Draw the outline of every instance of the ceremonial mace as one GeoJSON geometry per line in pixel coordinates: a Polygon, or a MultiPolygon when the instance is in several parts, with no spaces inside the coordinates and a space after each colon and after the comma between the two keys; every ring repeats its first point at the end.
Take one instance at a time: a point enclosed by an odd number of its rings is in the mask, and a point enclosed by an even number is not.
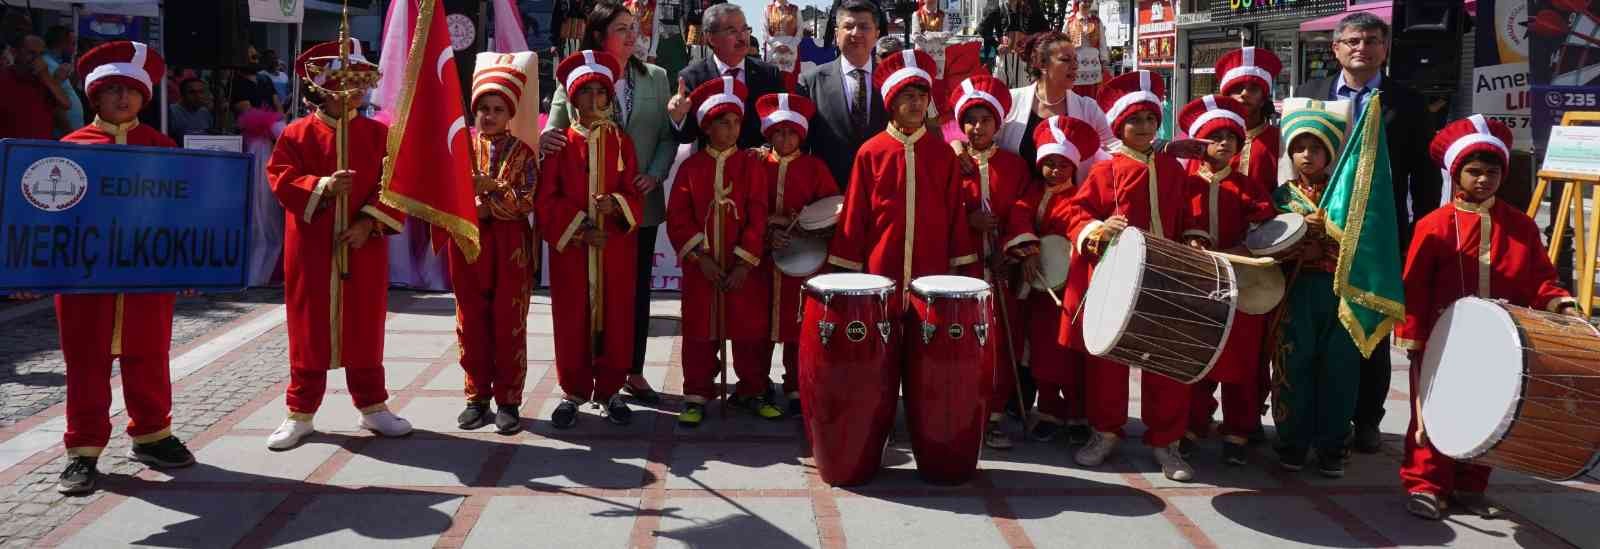
{"type": "MultiPolygon", "coordinates": [[[[1012,368],[1019,413],[1026,429],[1031,429],[1025,409],[1026,402],[1020,375],[1020,366],[1015,348],[1012,327],[1006,302],[1008,290],[1000,273],[993,273],[993,277],[997,296],[996,302],[1000,311],[1000,323],[1005,333],[1005,345],[1012,368]]],[[[999,249],[996,235],[991,232],[984,237],[984,261],[989,262],[994,254],[1004,252],[999,249]]],[[[981,203],[983,212],[994,215],[989,202],[986,197],[981,203]]],[[[991,270],[985,265],[985,271],[991,270]]]]}
{"type": "MultiPolygon", "coordinates": [[[[350,65],[350,44],[347,0],[343,8],[338,36],[339,56],[336,66],[324,68],[312,62],[306,64],[304,82],[311,89],[324,97],[324,101],[338,101],[345,109],[335,121],[336,171],[348,170],[348,123],[351,101],[364,96],[365,92],[376,85],[381,75],[377,70],[351,70],[350,65]],[[330,89],[316,82],[318,76],[341,89],[330,89]]],[[[338,276],[330,282],[330,369],[341,368],[342,328],[342,283],[349,278],[349,246],[340,241],[340,235],[349,227],[349,190],[337,194],[332,235],[335,250],[334,263],[338,276]]]]}

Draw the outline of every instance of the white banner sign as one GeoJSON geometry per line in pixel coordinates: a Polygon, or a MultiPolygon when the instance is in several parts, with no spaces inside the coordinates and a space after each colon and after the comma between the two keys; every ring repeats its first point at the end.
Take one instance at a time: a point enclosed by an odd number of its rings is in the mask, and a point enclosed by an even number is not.
{"type": "Polygon", "coordinates": [[[1531,150],[1533,144],[1531,126],[1531,116],[1528,100],[1530,84],[1528,62],[1519,62],[1474,68],[1472,111],[1505,123],[1513,130],[1514,147],[1520,150],[1531,150]]]}
{"type": "Polygon", "coordinates": [[[304,5],[303,0],[248,0],[250,18],[251,22],[272,23],[301,23],[304,18],[304,5]]]}
{"type": "Polygon", "coordinates": [[[1600,177],[1600,159],[1596,159],[1595,151],[1600,148],[1600,127],[1568,126],[1552,127],[1541,172],[1555,172],[1566,177],[1577,175],[1600,177]]]}

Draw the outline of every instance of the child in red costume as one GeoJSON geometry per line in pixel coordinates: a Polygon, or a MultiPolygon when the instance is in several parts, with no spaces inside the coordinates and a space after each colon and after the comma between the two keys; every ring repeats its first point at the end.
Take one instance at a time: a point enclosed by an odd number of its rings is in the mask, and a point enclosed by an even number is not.
{"type": "Polygon", "coordinates": [[[1459,462],[1440,453],[1430,443],[1420,420],[1419,373],[1424,346],[1440,313],[1459,298],[1471,296],[1505,300],[1513,305],[1548,310],[1584,319],[1584,315],[1568,292],[1558,285],[1556,271],[1544,252],[1540,232],[1534,221],[1518,209],[1494,198],[1509,163],[1512,134],[1506,125],[1477,114],[1447,125],[1432,141],[1429,152],[1455,190],[1453,206],[1433,211],[1417,222],[1403,275],[1406,294],[1406,317],[1395,333],[1395,344],[1407,350],[1410,357],[1411,400],[1414,412],[1405,439],[1405,454],[1399,476],[1410,497],[1406,509],[1419,517],[1439,520],[1447,500],[1487,519],[1501,515],[1501,509],[1484,495],[1491,467],[1459,462]]]}
{"type": "Polygon", "coordinates": [[[1015,153],[1001,149],[994,140],[1000,124],[1009,113],[1011,100],[1008,87],[1001,80],[985,75],[978,75],[963,81],[952,94],[950,101],[966,139],[966,146],[962,154],[970,157],[975,167],[972,173],[961,175],[962,197],[972,237],[982,249],[981,265],[984,279],[997,289],[996,315],[1006,315],[995,332],[1000,346],[996,356],[994,382],[989,401],[990,418],[985,442],[990,448],[1007,449],[1012,447],[1010,436],[1001,428],[1000,423],[1006,403],[1017,395],[1017,368],[1022,367],[1021,331],[1025,325],[1022,302],[1016,298],[1016,264],[1014,258],[1005,254],[1000,239],[1003,229],[1010,224],[1014,205],[1027,186],[1030,169],[1023,159],[1015,153]]]}
{"type": "Polygon", "coordinates": [[[1082,339],[1079,325],[1062,321],[1076,309],[1089,283],[1086,262],[1072,261],[1066,282],[1058,288],[1043,285],[1041,237],[1054,235],[1065,239],[1076,220],[1076,210],[1069,205],[1078,185],[1096,163],[1110,158],[1100,148],[1099,136],[1093,125],[1077,118],[1057,115],[1036,127],[1034,134],[1041,177],[1015,203],[1004,239],[1009,254],[1022,262],[1021,276],[1015,292],[1023,305],[1022,354],[1030,364],[1039,395],[1028,437],[1041,442],[1052,441],[1066,424],[1070,444],[1086,444],[1090,435],[1085,409],[1085,353],[1068,342],[1082,339]]]}
{"type": "Polygon", "coordinates": [[[886,130],[866,140],[856,154],[838,229],[830,245],[829,263],[841,269],[881,275],[893,279],[899,288],[889,298],[891,314],[903,314],[908,306],[902,295],[910,290],[910,281],[921,276],[953,273],[980,277],[977,242],[968,223],[961,191],[959,166],[953,150],[929,129],[928,110],[931,102],[933,59],[921,51],[905,50],[883,57],[874,71],[876,84],[892,120],[886,130]]]}
{"type": "Polygon", "coordinates": [[[563,429],[575,426],[580,404],[605,402],[605,416],[612,424],[625,425],[631,421],[631,410],[620,393],[632,361],[635,274],[638,240],[635,230],[642,213],[642,196],[632,182],[637,173],[636,158],[630,137],[612,121],[614,75],[621,74],[621,62],[603,51],[583,50],[565,58],[556,69],[568,92],[574,123],[566,130],[567,146],[544,159],[535,201],[541,235],[551,247],[549,263],[557,373],[564,397],[552,414],[552,426],[563,429]]]}
{"type": "MultiPolygon", "coordinates": [[[[1107,81],[1097,99],[1122,143],[1107,162],[1097,163],[1071,201],[1080,214],[1071,231],[1083,256],[1098,256],[1105,244],[1126,227],[1137,227],[1152,236],[1176,241],[1187,227],[1190,181],[1175,155],[1154,150],[1153,144],[1159,126],[1163,88],[1160,78],[1147,71],[1135,71],[1107,81]]],[[[1141,416],[1148,429],[1143,436],[1168,478],[1179,481],[1192,480],[1193,470],[1179,455],[1178,446],[1187,425],[1189,387],[1173,379],[1146,371],[1141,373],[1141,416]]],[[[1105,359],[1090,356],[1086,372],[1089,420],[1095,433],[1091,441],[1074,456],[1080,465],[1098,466],[1111,454],[1120,439],[1127,419],[1129,368],[1105,359]]]]}
{"type": "MultiPolygon", "coordinates": [[[[769,202],[772,206],[767,229],[767,245],[772,250],[781,250],[790,244],[790,230],[800,210],[820,199],[840,195],[839,187],[820,158],[798,150],[809,129],[809,119],[815,115],[815,104],[806,97],[783,93],[766,95],[757,100],[756,109],[770,146],[764,153],[766,180],[770,183],[769,202]]],[[[782,387],[787,396],[789,415],[798,415],[800,411],[798,380],[798,353],[800,289],[805,277],[788,276],[778,269],[771,254],[757,269],[752,283],[765,287],[770,294],[769,339],[748,345],[760,345],[748,351],[769,368],[774,343],[783,342],[783,362],[785,369],[782,387]]],[[[752,380],[762,392],[747,403],[752,411],[763,418],[776,419],[783,414],[765,397],[766,370],[752,380]]]]}
{"type": "MultiPolygon", "coordinates": [[[[329,370],[343,368],[351,398],[362,413],[361,427],[392,437],[410,434],[411,425],[388,410],[383,370],[384,322],[387,314],[388,248],[377,238],[402,231],[404,215],[379,201],[379,183],[387,140],[387,127],[359,114],[357,98],[321,97],[318,111],[287,126],[268,161],[267,172],[273,192],[285,209],[285,295],[288,306],[290,378],[286,399],[289,416],[268,438],[269,449],[291,449],[314,430],[312,419],[323,399],[329,370]],[[336,127],[342,118],[347,126],[348,168],[339,170],[336,127]],[[336,212],[341,194],[349,197],[344,214],[351,220],[344,233],[334,234],[336,212]],[[339,247],[348,248],[348,277],[341,277],[335,266],[339,247]],[[335,306],[341,311],[337,343],[329,328],[335,306]]],[[[308,65],[321,68],[312,78],[327,90],[345,90],[357,84],[324,77],[339,59],[339,43],[327,42],[306,50],[296,62],[296,73],[306,79],[308,65]]],[[[364,60],[358,46],[352,45],[350,71],[374,71],[376,66],[364,60]]]]}
{"type": "Polygon", "coordinates": [[[478,261],[469,263],[457,245],[449,246],[449,268],[456,301],[461,366],[465,374],[466,407],[457,418],[459,428],[471,430],[493,423],[502,435],[520,431],[520,407],[527,368],[527,317],[533,274],[538,268],[538,241],[526,215],[534,210],[534,193],[539,175],[536,152],[509,129],[519,116],[538,116],[518,111],[528,73],[536,68],[532,53],[506,54],[486,52],[478,54],[474,77],[471,103],[476,131],[472,149],[481,251],[478,261]],[[491,399],[498,407],[496,414],[488,411],[491,399]]]}
{"type": "MultiPolygon", "coordinates": [[[[175,296],[171,293],[67,294],[55,296],[59,340],[66,364],[66,430],[62,438],[70,462],[58,477],[58,491],[67,495],[92,492],[99,475],[96,461],[110,439],[111,374],[113,358],[120,362],[123,390],[129,421],[126,431],[134,441],[128,457],[156,468],[184,467],[195,463],[192,453],[171,432],[171,384],[169,374],[169,353],[175,296]]],[[[85,76],[86,94],[97,113],[94,122],[63,137],[62,142],[170,147],[177,146],[168,137],[138,121],[138,113],[151,96],[151,82],[160,81],[165,69],[161,55],[143,43],[120,41],[101,45],[85,53],[77,62],[77,72],[85,76]]]]}
{"type": "Polygon", "coordinates": [[[685,408],[679,415],[680,426],[696,427],[705,419],[704,405],[717,395],[718,355],[726,339],[734,342],[733,364],[740,378],[736,391],[739,401],[755,405],[758,413],[771,403],[766,401],[766,374],[770,366],[770,352],[764,344],[769,338],[770,288],[748,280],[763,260],[769,206],[765,162],[754,154],[739,152],[737,141],[744,114],[745,86],[730,76],[704,82],[691,93],[694,113],[706,138],[702,149],[681,163],[668,200],[668,234],[685,266],[682,282],[682,357],[684,373],[685,408]]]}
{"type": "MultiPolygon", "coordinates": [[[[1193,137],[1210,141],[1205,157],[1191,164],[1190,173],[1195,185],[1202,190],[1190,200],[1191,229],[1184,233],[1185,240],[1196,247],[1243,254],[1243,241],[1251,225],[1272,219],[1277,213],[1268,195],[1255,192],[1256,185],[1234,169],[1236,155],[1245,132],[1244,104],[1225,96],[1205,96],[1184,106],[1178,114],[1179,124],[1193,137]]],[[[1230,465],[1243,465],[1247,459],[1247,437],[1260,427],[1260,348],[1266,322],[1265,317],[1236,311],[1220,356],[1206,378],[1191,385],[1189,427],[1182,445],[1186,457],[1197,440],[1209,434],[1216,403],[1212,396],[1220,383],[1222,387],[1223,425],[1223,460],[1230,465]]]]}
{"type": "Polygon", "coordinates": [[[1230,165],[1252,187],[1251,192],[1256,196],[1270,197],[1272,190],[1278,186],[1278,160],[1281,153],[1281,140],[1279,128],[1271,123],[1268,115],[1272,109],[1274,81],[1282,69],[1282,62],[1270,49],[1245,47],[1226,53],[1217,60],[1214,67],[1218,80],[1219,94],[1232,98],[1243,105],[1244,133],[1236,155],[1230,165]]]}

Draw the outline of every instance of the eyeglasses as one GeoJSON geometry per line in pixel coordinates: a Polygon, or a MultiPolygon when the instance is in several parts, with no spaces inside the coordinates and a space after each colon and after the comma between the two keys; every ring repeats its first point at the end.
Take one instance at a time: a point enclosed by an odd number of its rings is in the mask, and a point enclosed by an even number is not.
{"type": "Polygon", "coordinates": [[[1352,49],[1363,46],[1371,47],[1380,45],[1385,42],[1382,38],[1375,36],[1368,36],[1366,37],[1355,37],[1335,40],[1336,43],[1341,44],[1348,48],[1352,49]]]}
{"type": "Polygon", "coordinates": [[[737,34],[748,35],[752,34],[753,30],[750,26],[745,26],[741,28],[728,28],[717,31],[722,34],[737,34]]]}

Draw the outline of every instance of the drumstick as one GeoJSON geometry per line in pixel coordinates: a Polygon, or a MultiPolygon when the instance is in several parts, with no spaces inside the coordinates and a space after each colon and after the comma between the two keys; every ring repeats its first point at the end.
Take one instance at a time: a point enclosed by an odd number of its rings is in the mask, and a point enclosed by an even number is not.
{"type": "Polygon", "coordinates": [[[1229,261],[1230,263],[1263,267],[1276,265],[1277,261],[1273,258],[1269,257],[1251,257],[1227,253],[1223,252],[1207,251],[1207,253],[1225,260],[1229,261]]]}
{"type": "Polygon", "coordinates": [[[1064,304],[1053,289],[1046,286],[1045,290],[1047,294],[1054,302],[1059,308],[1064,304]]]}

